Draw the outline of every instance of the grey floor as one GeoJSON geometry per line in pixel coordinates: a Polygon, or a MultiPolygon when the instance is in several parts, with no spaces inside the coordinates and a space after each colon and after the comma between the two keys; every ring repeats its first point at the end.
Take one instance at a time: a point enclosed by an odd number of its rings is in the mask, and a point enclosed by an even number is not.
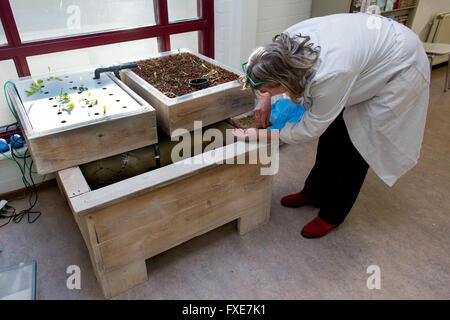
{"type": "MultiPolygon", "coordinates": [[[[324,238],[309,240],[300,237],[301,227],[317,215],[317,208],[290,209],[280,206],[279,201],[283,195],[300,191],[314,161],[316,143],[301,146],[286,145],[281,148],[281,169],[274,182],[271,218],[268,224],[242,237],[236,232],[236,222],[230,223],[148,260],[148,281],[114,298],[117,299],[450,299],[450,160],[450,92],[444,93],[443,86],[446,66],[433,70],[431,100],[421,158],[419,164],[390,189],[370,171],[357,201],[345,223],[324,238]],[[378,265],[381,271],[381,290],[369,290],[366,285],[369,265],[378,265]]],[[[38,208],[44,213],[33,225],[23,221],[18,224],[12,223],[0,229],[0,244],[5,249],[0,255],[0,268],[30,260],[37,260],[37,299],[104,299],[96,281],[87,250],[69,209],[55,186],[40,190],[38,208]],[[69,265],[78,265],[81,270],[81,290],[67,290],[66,283],[68,276],[66,270],[69,265]]],[[[19,200],[12,203],[18,210],[26,207],[26,200],[19,200]]]]}

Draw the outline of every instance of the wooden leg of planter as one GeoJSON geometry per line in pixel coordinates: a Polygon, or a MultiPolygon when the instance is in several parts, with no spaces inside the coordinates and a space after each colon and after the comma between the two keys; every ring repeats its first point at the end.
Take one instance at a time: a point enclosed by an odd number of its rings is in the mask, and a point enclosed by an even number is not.
{"type": "Polygon", "coordinates": [[[269,221],[270,215],[270,204],[262,207],[258,206],[255,210],[243,216],[238,219],[238,231],[241,236],[252,230],[258,227],[263,225],[269,221]]]}
{"type": "Polygon", "coordinates": [[[107,286],[107,288],[102,288],[105,295],[105,297],[109,298],[113,297],[138,285],[148,280],[147,270],[145,260],[144,260],[131,263],[121,268],[104,274],[103,286],[107,286]]]}

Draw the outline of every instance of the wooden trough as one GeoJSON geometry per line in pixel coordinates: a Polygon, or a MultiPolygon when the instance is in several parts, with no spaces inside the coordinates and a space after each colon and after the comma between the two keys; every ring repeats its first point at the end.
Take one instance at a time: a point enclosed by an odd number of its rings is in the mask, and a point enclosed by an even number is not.
{"type": "MultiPolygon", "coordinates": [[[[162,129],[168,135],[172,137],[179,135],[176,130],[183,129],[190,131],[194,131],[194,121],[202,121],[204,127],[246,112],[254,109],[254,98],[249,89],[243,90],[241,84],[236,80],[188,94],[175,98],[169,98],[136,74],[130,70],[122,70],[120,73],[122,81],[151,105],[156,109],[158,127],[162,129]]],[[[185,52],[192,54],[214,65],[239,75],[243,73],[234,70],[214,60],[200,54],[192,52],[187,49],[181,49],[162,53],[156,57],[161,57],[169,55],[173,55],[185,52]]]]}
{"type": "MultiPolygon", "coordinates": [[[[250,157],[271,145],[234,141],[229,144],[127,179],[106,186],[92,191],[79,166],[57,172],[58,184],[69,205],[87,246],[95,273],[105,297],[110,298],[147,280],[148,276],[145,260],[188,240],[237,219],[238,230],[241,235],[269,221],[273,175],[261,175],[262,164],[259,160],[250,165],[250,157]]],[[[230,128],[229,123],[220,125],[230,128]]]]}
{"type": "Polygon", "coordinates": [[[19,119],[23,133],[32,157],[36,171],[41,175],[54,172],[77,165],[157,143],[156,115],[155,110],[145,101],[126,86],[111,73],[103,73],[99,79],[93,79],[93,72],[83,71],[75,73],[63,73],[39,76],[34,78],[27,77],[14,81],[17,90],[12,86],[7,86],[6,91],[9,98],[19,119]],[[30,96],[26,94],[31,86],[43,86],[39,91],[30,96]],[[70,100],[61,101],[64,92],[70,100]],[[90,103],[86,103],[91,100],[97,100],[90,103]]]}

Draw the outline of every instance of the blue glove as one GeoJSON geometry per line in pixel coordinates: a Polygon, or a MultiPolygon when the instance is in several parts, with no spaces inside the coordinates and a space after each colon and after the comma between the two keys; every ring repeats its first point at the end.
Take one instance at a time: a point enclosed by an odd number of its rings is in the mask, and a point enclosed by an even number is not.
{"type": "Polygon", "coordinates": [[[272,104],[271,108],[271,112],[270,121],[273,125],[267,128],[269,130],[280,130],[288,123],[295,123],[300,121],[303,115],[306,111],[301,104],[298,105],[294,103],[289,99],[279,99],[276,103],[272,104]]]}

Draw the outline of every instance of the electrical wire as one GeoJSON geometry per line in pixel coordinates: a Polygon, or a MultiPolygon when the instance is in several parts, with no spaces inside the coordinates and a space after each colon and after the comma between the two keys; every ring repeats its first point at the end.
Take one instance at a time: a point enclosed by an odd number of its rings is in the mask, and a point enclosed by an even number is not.
{"type": "Polygon", "coordinates": [[[16,223],[20,223],[25,215],[29,223],[34,223],[41,215],[41,210],[33,210],[38,200],[38,192],[36,184],[34,182],[31,169],[33,165],[33,159],[29,167],[26,164],[27,159],[31,157],[28,153],[28,149],[26,150],[24,155],[17,155],[15,150],[16,149],[12,148],[11,156],[18,165],[20,170],[22,174],[22,180],[26,188],[29,193],[29,207],[17,213],[14,207],[7,205],[0,211],[0,219],[7,219],[7,221],[0,226],[2,227],[8,224],[12,221],[16,223]],[[20,159],[25,163],[22,167],[20,164],[20,159]],[[27,167],[28,169],[28,179],[27,176],[27,167]],[[33,218],[32,215],[36,215],[33,218]]]}
{"type": "MultiPolygon", "coordinates": [[[[17,213],[15,208],[13,206],[6,204],[0,211],[0,219],[7,219],[7,221],[0,225],[2,227],[8,224],[12,221],[19,224],[25,215],[29,223],[34,223],[41,215],[41,211],[37,210],[33,210],[37,203],[38,199],[38,192],[37,187],[45,180],[46,176],[44,176],[42,182],[36,185],[33,178],[33,173],[37,173],[32,170],[33,164],[33,159],[28,167],[27,159],[31,158],[28,147],[23,155],[17,151],[13,142],[11,145],[11,159],[2,152],[3,156],[17,164],[22,175],[22,181],[24,184],[26,189],[29,193],[29,207],[17,213]],[[23,165],[19,162],[23,160],[23,165]],[[28,179],[27,176],[27,168],[28,170],[28,179]],[[32,215],[36,215],[33,218],[32,215]]],[[[9,108],[17,122],[17,118],[12,110],[6,92],[6,86],[9,82],[16,88],[14,83],[7,81],[4,86],[5,97],[9,108]]]]}
{"type": "Polygon", "coordinates": [[[11,83],[16,90],[17,92],[17,89],[14,83],[10,81],[6,81],[4,85],[4,93],[6,101],[10,111],[13,115],[16,121],[17,124],[18,120],[18,119],[11,106],[8,98],[6,92],[6,86],[11,83]]]}

